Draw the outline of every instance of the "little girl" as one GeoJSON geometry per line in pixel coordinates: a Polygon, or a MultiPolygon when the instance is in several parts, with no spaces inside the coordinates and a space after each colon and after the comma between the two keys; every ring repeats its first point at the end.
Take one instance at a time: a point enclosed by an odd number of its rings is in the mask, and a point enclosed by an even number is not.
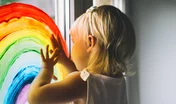
{"type": "Polygon", "coordinates": [[[113,6],[107,5],[97,7],[92,7],[83,14],[75,21],[70,30],[70,32],[72,39],[73,45],[71,53],[71,59],[67,58],[62,49],[57,38],[54,36],[51,37],[52,47],[53,52],[49,53],[49,45],[47,45],[46,50],[45,56],[41,48],[41,53],[42,63],[41,70],[39,74],[32,83],[28,96],[28,100],[30,104],[53,104],[64,103],[85,104],[127,104],[127,99],[125,79],[124,77],[128,74],[128,65],[133,55],[135,48],[135,36],[133,27],[128,17],[118,9],[113,6]],[[57,62],[65,66],[70,74],[66,78],[61,81],[53,83],[50,83],[53,75],[53,67],[57,62]]]}

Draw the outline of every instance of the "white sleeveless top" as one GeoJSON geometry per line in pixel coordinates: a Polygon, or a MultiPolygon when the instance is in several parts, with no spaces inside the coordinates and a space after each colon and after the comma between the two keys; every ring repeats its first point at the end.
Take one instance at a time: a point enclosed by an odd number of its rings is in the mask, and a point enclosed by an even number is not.
{"type": "Polygon", "coordinates": [[[127,99],[126,84],[125,79],[124,77],[120,78],[115,78],[103,75],[98,74],[94,75],[93,75],[89,73],[85,70],[83,70],[80,75],[83,80],[86,81],[87,81],[87,99],[86,104],[127,104],[127,99]]]}

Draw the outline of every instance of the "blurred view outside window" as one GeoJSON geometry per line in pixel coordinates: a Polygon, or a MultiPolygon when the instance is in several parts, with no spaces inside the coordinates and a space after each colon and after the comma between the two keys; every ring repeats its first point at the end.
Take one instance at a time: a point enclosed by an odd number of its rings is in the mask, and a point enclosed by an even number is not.
{"type": "Polygon", "coordinates": [[[0,0],[0,4],[3,5],[14,2],[19,2],[33,5],[41,9],[45,12],[52,18],[54,19],[55,15],[55,10],[54,6],[55,8],[54,4],[55,0],[0,0]]]}

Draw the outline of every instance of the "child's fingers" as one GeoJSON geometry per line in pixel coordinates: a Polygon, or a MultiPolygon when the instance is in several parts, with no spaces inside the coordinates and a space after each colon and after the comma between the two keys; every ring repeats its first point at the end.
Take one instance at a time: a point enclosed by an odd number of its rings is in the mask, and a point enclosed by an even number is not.
{"type": "Polygon", "coordinates": [[[52,35],[52,39],[53,39],[55,43],[58,43],[57,40],[54,35],[52,35]]]}
{"type": "Polygon", "coordinates": [[[47,45],[46,48],[46,59],[50,58],[49,57],[49,51],[48,53],[49,49],[49,45],[47,45]]]}
{"type": "Polygon", "coordinates": [[[60,36],[57,36],[57,40],[56,40],[58,44],[59,47],[57,48],[62,49],[61,41],[59,37],[60,36]]]}
{"type": "Polygon", "coordinates": [[[57,55],[59,55],[58,48],[56,48],[52,54],[51,59],[52,60],[54,60],[57,55]]]}
{"type": "Polygon", "coordinates": [[[53,42],[51,42],[54,47],[52,48],[57,48],[61,49],[62,48],[61,41],[58,35],[55,37],[53,34],[51,37],[51,41],[53,42]]]}
{"type": "Polygon", "coordinates": [[[53,34],[52,35],[50,38],[52,47],[52,48],[56,48],[58,43],[53,34]]]}
{"type": "Polygon", "coordinates": [[[54,53],[53,52],[53,50],[50,50],[50,54],[54,53]]]}
{"type": "Polygon", "coordinates": [[[58,61],[60,57],[59,54],[53,61],[54,66],[58,61]]]}
{"type": "Polygon", "coordinates": [[[57,77],[54,75],[52,75],[52,78],[55,80],[57,80],[57,77]]]}
{"type": "Polygon", "coordinates": [[[41,48],[40,50],[42,61],[45,61],[45,56],[44,58],[43,50],[41,48]]]}

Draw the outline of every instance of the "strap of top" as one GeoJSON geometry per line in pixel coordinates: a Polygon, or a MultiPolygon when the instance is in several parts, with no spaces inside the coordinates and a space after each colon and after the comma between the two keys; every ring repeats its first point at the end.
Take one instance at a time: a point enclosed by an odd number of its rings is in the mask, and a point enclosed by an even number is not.
{"type": "Polygon", "coordinates": [[[90,73],[88,71],[84,70],[82,70],[80,76],[84,81],[88,81],[87,80],[90,75],[90,73]]]}

